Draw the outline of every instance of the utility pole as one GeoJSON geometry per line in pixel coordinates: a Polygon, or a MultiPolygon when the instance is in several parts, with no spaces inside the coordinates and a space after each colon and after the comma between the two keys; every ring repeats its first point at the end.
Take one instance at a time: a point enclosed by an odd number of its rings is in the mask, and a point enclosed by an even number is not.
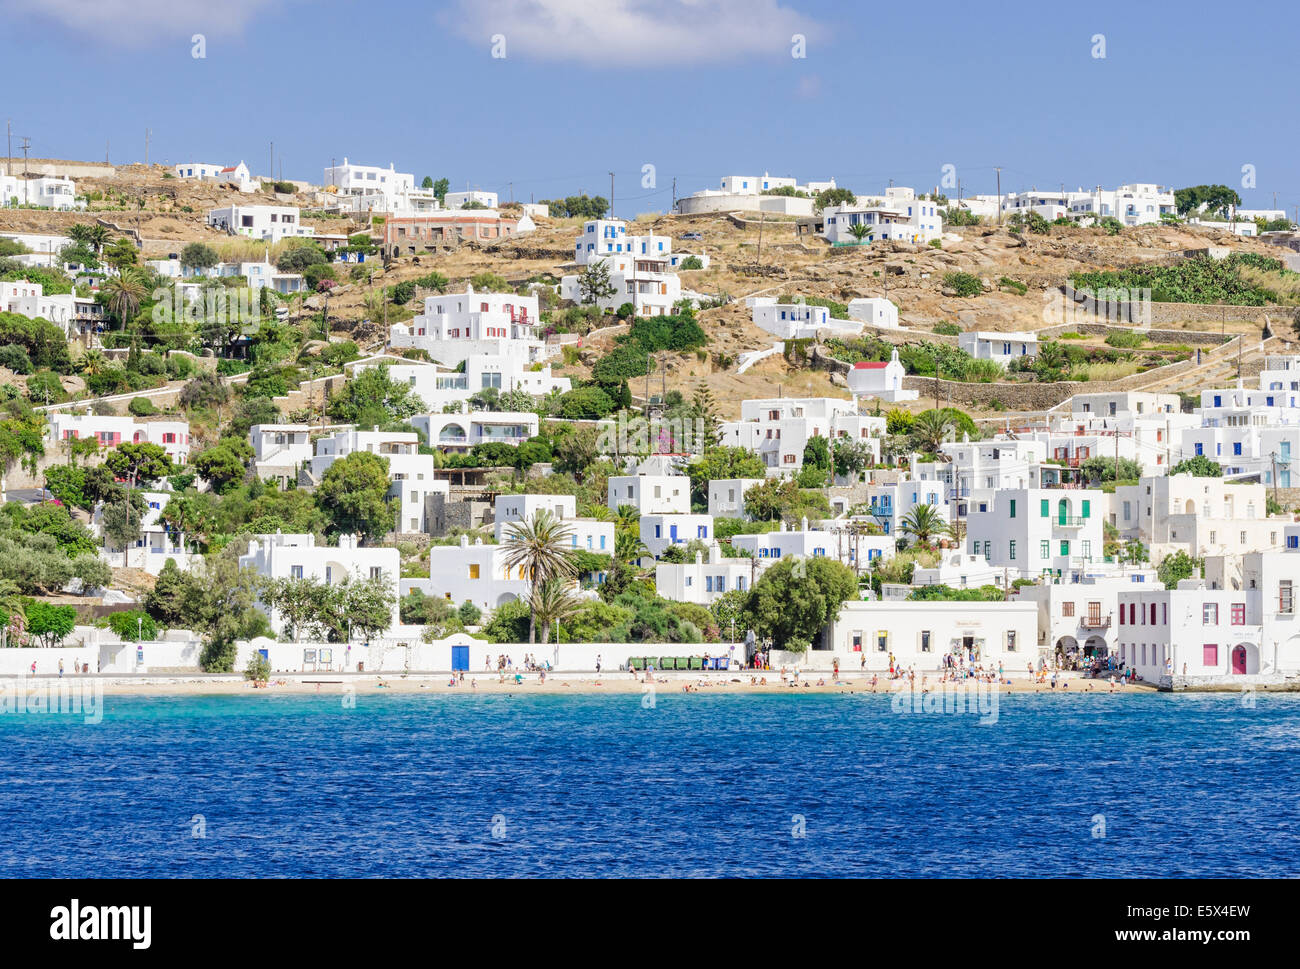
{"type": "Polygon", "coordinates": [[[12,159],[12,120],[7,120],[7,150],[6,175],[11,177],[12,173],[11,169],[12,159]]]}
{"type": "Polygon", "coordinates": [[[510,198],[512,205],[514,201],[513,188],[513,181],[509,182],[510,198]]]}
{"type": "Polygon", "coordinates": [[[994,166],[997,177],[998,207],[998,224],[1002,225],[1002,195],[1000,185],[1000,177],[1001,167],[994,166]]]}
{"type": "Polygon", "coordinates": [[[109,160],[111,141],[108,139],[106,139],[106,143],[105,164],[109,164],[109,160]]]}
{"type": "Polygon", "coordinates": [[[676,189],[675,191],[677,177],[673,177],[672,182],[672,206],[670,211],[675,211],[676,207],[676,189]]]}
{"type": "Polygon", "coordinates": [[[29,194],[29,181],[28,160],[30,144],[30,139],[27,137],[22,137],[22,143],[21,147],[24,154],[24,204],[28,204],[29,194]]]}
{"type": "Polygon", "coordinates": [[[1274,497],[1275,503],[1278,499],[1278,483],[1277,460],[1277,452],[1273,451],[1270,456],[1272,464],[1272,478],[1274,497]]]}
{"type": "Polygon", "coordinates": [[[609,173],[611,181],[610,210],[610,218],[614,219],[614,185],[615,173],[611,170],[609,173]]]}
{"type": "Polygon", "coordinates": [[[270,141],[270,150],[268,174],[268,179],[273,179],[275,170],[274,163],[274,142],[270,141]]]}
{"type": "Polygon", "coordinates": [[[335,157],[331,157],[331,185],[337,188],[336,170],[335,172],[336,165],[335,157]]]}
{"type": "Polygon", "coordinates": [[[765,218],[765,210],[760,210],[760,223],[758,241],[758,248],[757,261],[759,266],[761,267],[761,255],[762,237],[765,218]]]}
{"type": "Polygon", "coordinates": [[[151,130],[147,126],[145,134],[145,166],[149,167],[149,156],[151,136],[151,130]]]}

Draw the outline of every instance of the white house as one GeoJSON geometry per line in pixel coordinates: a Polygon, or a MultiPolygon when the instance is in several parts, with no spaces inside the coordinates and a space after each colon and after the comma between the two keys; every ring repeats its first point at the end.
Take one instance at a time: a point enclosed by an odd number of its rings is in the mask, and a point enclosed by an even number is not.
{"type": "Polygon", "coordinates": [[[476,207],[495,209],[499,207],[498,194],[494,192],[476,191],[449,192],[445,195],[444,204],[447,209],[463,209],[469,203],[476,203],[476,207]]]}
{"type": "Polygon", "coordinates": [[[1286,519],[1267,515],[1267,489],[1260,483],[1236,483],[1217,478],[1180,474],[1169,476],[1145,476],[1134,485],[1120,485],[1110,497],[1109,518],[1123,540],[1137,539],[1147,546],[1152,561],[1159,562],[1168,554],[1181,550],[1196,558],[1226,554],[1241,554],[1278,545],[1286,519]]]}
{"type": "Polygon", "coordinates": [[[822,213],[824,237],[833,244],[859,244],[855,227],[862,226],[866,229],[862,242],[891,240],[919,244],[925,244],[942,236],[942,214],[937,201],[917,196],[910,187],[895,186],[887,189],[883,198],[859,197],[854,203],[829,206],[822,213]]]}
{"type": "Polygon", "coordinates": [[[1037,605],[1023,602],[889,601],[847,601],[841,608],[838,618],[829,625],[824,644],[814,643],[814,651],[827,645],[848,669],[860,669],[864,653],[867,671],[886,672],[892,659],[896,668],[914,668],[918,672],[942,669],[944,658],[950,655],[968,665],[980,665],[989,670],[1002,664],[1010,671],[1022,671],[1037,658],[1037,605]]]}
{"type": "Polygon", "coordinates": [[[60,326],[66,335],[78,317],[78,298],[73,293],[44,295],[43,284],[20,280],[0,280],[0,311],[15,313],[32,318],[40,318],[60,326]]]}
{"type": "Polygon", "coordinates": [[[792,303],[779,303],[775,297],[752,297],[746,300],[752,311],[752,320],[756,326],[782,339],[815,338],[820,331],[829,330],[838,335],[850,336],[859,334],[863,328],[860,321],[834,319],[827,307],[797,301],[792,303]]]}
{"type": "Polygon", "coordinates": [[[878,525],[885,536],[907,537],[902,524],[917,506],[926,505],[934,509],[942,521],[949,522],[953,519],[953,509],[944,484],[938,481],[919,480],[907,478],[891,482],[885,481],[873,481],[862,488],[863,500],[862,516],[878,525]]]}
{"type": "Polygon", "coordinates": [[[392,164],[387,168],[354,164],[345,156],[341,165],[324,168],[324,183],[326,191],[337,195],[339,208],[356,214],[380,212],[404,215],[437,211],[442,207],[432,189],[416,188],[414,174],[397,172],[392,164]]]}
{"type": "Polygon", "coordinates": [[[694,540],[709,542],[715,538],[712,517],[706,514],[678,513],[643,513],[639,520],[640,536],[650,555],[657,558],[671,546],[687,544],[694,540]]]}
{"type": "Polygon", "coordinates": [[[576,499],[573,495],[505,494],[497,496],[495,504],[495,538],[498,544],[505,544],[511,535],[510,527],[513,522],[530,521],[539,510],[544,510],[561,523],[568,536],[568,544],[572,549],[599,554],[612,555],[615,547],[615,526],[614,522],[578,517],[576,513],[576,499]]]}
{"type": "Polygon", "coordinates": [[[111,567],[135,568],[157,576],[169,560],[173,560],[181,571],[187,571],[202,558],[188,552],[184,534],[170,529],[161,517],[172,495],[170,490],[140,492],[146,504],[146,510],[141,521],[141,537],[128,547],[122,548],[103,535],[103,502],[96,505],[91,525],[96,535],[104,538],[101,556],[111,567]]]}
{"type": "Polygon", "coordinates": [[[1104,496],[1100,490],[1080,489],[1024,488],[974,493],[968,501],[967,548],[973,554],[982,554],[992,565],[1029,576],[1047,573],[1071,574],[1087,566],[1101,561],[1104,556],[1103,534],[1104,496]]]}
{"type": "MultiPolygon", "coordinates": [[[[397,548],[384,546],[360,547],[355,536],[341,535],[337,546],[318,545],[313,534],[278,534],[272,535],[258,535],[250,543],[248,552],[239,558],[239,569],[250,569],[260,576],[272,579],[316,579],[328,585],[336,585],[347,579],[351,581],[381,579],[394,598],[389,629],[399,624],[397,597],[400,572],[400,553],[397,548]]],[[[277,610],[263,606],[277,635],[285,635],[287,625],[277,610]]]]}
{"type": "Polygon", "coordinates": [[[737,534],[732,537],[732,547],[763,564],[786,558],[829,558],[860,570],[868,567],[878,560],[887,560],[894,555],[895,541],[887,536],[862,534],[862,530],[848,531],[839,520],[822,523],[822,527],[810,528],[807,519],[802,519],[799,529],[788,529],[783,521],[776,531],[737,534]]]}
{"type": "Polygon", "coordinates": [[[684,514],[690,512],[690,477],[678,474],[639,474],[610,476],[607,480],[607,497],[609,510],[617,512],[620,505],[631,505],[637,508],[643,517],[650,514],[684,514]]]}
{"type": "Polygon", "coordinates": [[[314,480],[319,481],[334,462],[353,453],[367,452],[386,459],[391,486],[390,495],[397,499],[397,532],[413,533],[425,530],[425,502],[428,495],[436,492],[448,496],[450,483],[435,477],[433,454],[419,454],[419,438],[415,432],[369,431],[355,430],[338,431],[332,436],[319,438],[315,443],[315,454],[311,460],[311,473],[314,480]]]}
{"type": "Polygon", "coordinates": [[[175,165],[173,171],[176,177],[183,180],[194,179],[198,180],[207,179],[213,179],[227,166],[217,163],[207,163],[189,162],[175,165]]]}
{"type": "Polygon", "coordinates": [[[1018,601],[1035,602],[1039,608],[1038,645],[1047,655],[1063,662],[1074,659],[1087,660],[1097,657],[1112,657],[1118,655],[1118,604],[1120,594],[1128,591],[1162,589],[1155,568],[1123,568],[1086,574],[1078,582],[1061,580],[1043,581],[1012,590],[1018,601]]]}
{"type": "Polygon", "coordinates": [[[442,598],[456,605],[468,601],[485,611],[490,611],[507,602],[527,598],[531,590],[526,564],[511,568],[505,563],[510,551],[502,544],[485,544],[480,538],[471,543],[468,536],[462,535],[457,546],[434,545],[429,548],[430,573],[428,578],[403,578],[400,582],[401,595],[406,596],[417,590],[427,596],[442,598]]]}
{"type": "MultiPolygon", "coordinates": [[[[683,297],[679,277],[670,271],[669,257],[623,253],[605,256],[588,264],[588,270],[597,260],[608,266],[612,293],[596,300],[595,305],[606,310],[617,309],[625,303],[631,303],[635,315],[646,317],[672,314],[674,305],[683,297]]],[[[584,303],[579,274],[562,276],[559,288],[560,298],[577,303],[584,303]]]]}
{"type": "Polygon", "coordinates": [[[1027,332],[964,331],[958,337],[958,347],[976,359],[990,359],[1005,365],[1014,359],[1022,357],[1036,357],[1038,352],[1038,339],[1035,333],[1027,332]]]}
{"type": "Polygon", "coordinates": [[[258,184],[253,178],[247,165],[242,160],[236,165],[223,167],[211,177],[219,184],[227,184],[233,186],[242,193],[249,193],[258,189],[258,184]]]}
{"type": "Polygon", "coordinates": [[[893,329],[900,329],[898,306],[891,300],[881,297],[859,297],[850,301],[847,308],[849,318],[878,328],[893,329]]]}
{"type": "Polygon", "coordinates": [[[302,225],[300,221],[300,210],[294,206],[248,205],[232,205],[210,210],[207,215],[207,221],[210,226],[227,231],[230,235],[240,235],[273,242],[292,237],[310,237],[314,235],[314,228],[302,225]]]}
{"type": "Polygon", "coordinates": [[[398,324],[390,327],[389,346],[393,349],[417,348],[426,350],[434,360],[447,366],[454,366],[474,355],[512,355],[527,363],[538,362],[548,354],[545,344],[538,334],[539,313],[537,297],[505,293],[477,292],[468,285],[464,293],[435,295],[425,299],[423,312],[406,324],[398,324]]]}
{"type": "Polygon", "coordinates": [[[179,464],[187,463],[190,451],[190,435],[188,421],[164,420],[139,420],[133,417],[88,415],[79,416],[61,412],[51,412],[48,416],[48,437],[55,442],[71,439],[95,437],[103,449],[112,448],[124,443],[151,443],[162,447],[172,461],[179,464]]]}
{"type": "Polygon", "coordinates": [[[345,365],[345,369],[357,371],[380,365],[387,366],[391,381],[407,384],[430,411],[439,411],[449,404],[466,401],[485,390],[494,389],[503,392],[521,390],[535,397],[544,397],[554,392],[563,393],[573,388],[570,378],[553,376],[550,363],[536,370],[526,360],[515,354],[476,354],[465,358],[463,370],[446,370],[433,363],[421,361],[405,361],[390,357],[358,361],[345,365]]]}
{"type": "Polygon", "coordinates": [[[259,480],[275,479],[280,485],[297,480],[300,467],[313,458],[313,452],[310,437],[311,426],[304,424],[257,424],[250,427],[249,442],[254,452],[254,469],[259,480]]]}
{"type": "Polygon", "coordinates": [[[730,175],[721,177],[718,189],[703,190],[677,200],[677,211],[682,214],[731,211],[758,212],[796,216],[809,216],[813,214],[814,196],[825,189],[836,187],[834,179],[800,185],[794,178],[774,176],[765,173],[761,176],[745,175],[730,175]],[[792,189],[801,195],[765,194],[779,189],[786,190],[792,189]]]}
{"type": "Polygon", "coordinates": [[[502,443],[516,446],[539,432],[539,416],[533,412],[482,411],[465,413],[431,413],[410,417],[410,423],[424,433],[430,446],[449,451],[464,453],[478,443],[502,443]]]}
{"type": "Polygon", "coordinates": [[[719,425],[720,445],[744,447],[756,452],[768,469],[768,476],[797,474],[802,467],[804,447],[813,436],[827,437],[829,444],[842,437],[863,442],[868,449],[873,463],[880,461],[880,439],[885,433],[885,418],[859,414],[855,401],[832,398],[781,398],[741,400],[741,420],[723,422],[719,425]]]}
{"type": "Polygon", "coordinates": [[[24,178],[18,175],[0,175],[0,206],[28,206],[61,210],[85,209],[87,201],[77,198],[75,184],[72,179],[61,176],[45,175],[24,178]]]}
{"type": "Polygon", "coordinates": [[[746,518],[744,495],[747,490],[761,483],[763,479],[745,479],[726,479],[710,480],[708,484],[708,512],[711,517],[746,518]]]}
{"type": "Polygon", "coordinates": [[[675,601],[710,605],[728,591],[748,591],[760,567],[748,557],[725,558],[716,542],[709,545],[707,558],[697,550],[694,561],[686,563],[671,563],[659,562],[656,566],[656,590],[661,597],[675,601]]]}
{"type": "Polygon", "coordinates": [[[1178,214],[1172,189],[1151,183],[1122,184],[1116,190],[1102,190],[1099,186],[1092,190],[1080,189],[1070,195],[1069,208],[1070,217],[1086,223],[1108,217],[1115,217],[1126,226],[1161,222],[1161,216],[1178,214]]]}

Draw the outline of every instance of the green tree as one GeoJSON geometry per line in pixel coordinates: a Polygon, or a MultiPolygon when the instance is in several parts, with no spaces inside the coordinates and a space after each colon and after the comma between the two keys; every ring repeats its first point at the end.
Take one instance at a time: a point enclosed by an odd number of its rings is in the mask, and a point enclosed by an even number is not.
{"type": "Polygon", "coordinates": [[[824,556],[808,559],[786,559],[768,569],[753,587],[747,610],[755,629],[762,635],[771,637],[777,648],[803,653],[815,642],[827,624],[837,618],[843,603],[857,595],[857,577],[851,568],[824,556]]]}
{"type": "MultiPolygon", "coordinates": [[[[540,643],[545,646],[549,641],[550,633],[556,622],[562,623],[569,619],[579,609],[581,602],[572,590],[572,584],[568,579],[557,576],[552,576],[531,591],[528,601],[531,616],[530,627],[540,628],[540,643]]],[[[530,628],[531,635],[535,628],[530,628]]]]}
{"type": "Polygon", "coordinates": [[[147,294],[147,290],[143,275],[140,271],[127,269],[106,280],[102,286],[100,291],[110,312],[124,328],[138,311],[147,294]]]}
{"type": "Polygon", "coordinates": [[[951,439],[955,428],[954,421],[942,410],[928,410],[917,415],[912,422],[908,433],[913,446],[917,450],[929,454],[936,453],[941,445],[951,439]]]}
{"type": "Polygon", "coordinates": [[[254,456],[253,448],[242,438],[225,437],[195,456],[192,465],[204,479],[208,481],[218,493],[224,494],[245,477],[249,463],[254,456]]]}
{"type": "Polygon", "coordinates": [[[44,648],[55,648],[72,632],[76,622],[76,609],[69,605],[55,605],[35,599],[25,607],[28,633],[39,640],[44,648]]]}
{"type": "Polygon", "coordinates": [[[615,295],[617,290],[611,280],[611,273],[607,260],[601,259],[589,264],[579,275],[578,284],[580,303],[584,305],[594,305],[615,295]]]}
{"type": "Polygon", "coordinates": [[[387,498],[390,487],[387,458],[368,452],[355,452],[333,463],[325,472],[316,491],[317,500],[322,510],[328,515],[334,534],[356,534],[372,540],[394,529],[394,520],[387,498]]]}
{"type": "Polygon", "coordinates": [[[425,404],[407,383],[396,382],[391,379],[386,365],[365,368],[344,384],[340,391],[330,398],[326,413],[337,421],[362,426],[382,425],[394,420],[401,420],[426,410],[425,404]]]}
{"type": "Polygon", "coordinates": [[[1169,470],[1169,475],[1189,474],[1195,477],[1222,477],[1222,467],[1211,459],[1203,455],[1195,455],[1176,464],[1169,470]]]}
{"type": "Polygon", "coordinates": [[[1167,589],[1171,590],[1176,589],[1179,581],[1200,575],[1203,568],[1202,560],[1189,555],[1181,549],[1164,557],[1157,571],[1157,576],[1167,589]]]}
{"type": "Polygon", "coordinates": [[[529,643],[536,643],[536,607],[540,588],[550,579],[568,579],[572,574],[573,565],[570,554],[571,527],[544,509],[537,509],[530,518],[512,522],[506,528],[504,565],[507,570],[521,569],[530,582],[529,609],[529,643]]]}
{"type": "Polygon", "coordinates": [[[918,504],[913,507],[904,518],[900,527],[907,534],[911,535],[919,544],[929,545],[931,538],[945,536],[951,533],[951,528],[937,507],[929,504],[918,504]]]}
{"type": "Polygon", "coordinates": [[[185,615],[185,598],[187,594],[187,584],[184,576],[174,559],[169,558],[158,575],[153,589],[146,594],[143,601],[144,608],[153,618],[165,628],[178,628],[183,622],[185,615]]]}
{"type": "Polygon", "coordinates": [[[685,468],[691,481],[692,499],[696,504],[707,504],[708,498],[707,492],[709,481],[731,479],[765,479],[766,467],[759,456],[752,450],[742,447],[715,446],[706,448],[703,453],[685,468]]]}
{"type": "Polygon", "coordinates": [[[209,246],[200,242],[194,242],[185,246],[180,253],[180,262],[183,267],[197,269],[207,269],[216,265],[220,260],[217,252],[209,246]]]}
{"type": "Polygon", "coordinates": [[[828,207],[838,205],[855,205],[858,199],[850,189],[842,187],[837,187],[824,190],[816,195],[814,201],[814,206],[817,211],[821,211],[828,207]]]}

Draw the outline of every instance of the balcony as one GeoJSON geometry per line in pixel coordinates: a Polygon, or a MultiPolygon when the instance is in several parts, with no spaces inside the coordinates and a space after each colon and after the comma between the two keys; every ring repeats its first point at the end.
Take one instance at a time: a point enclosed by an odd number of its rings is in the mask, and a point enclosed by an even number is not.
{"type": "Polygon", "coordinates": [[[1073,528],[1082,527],[1087,523],[1088,519],[1082,517],[1070,516],[1058,516],[1053,520],[1056,527],[1073,528]]]}
{"type": "Polygon", "coordinates": [[[1089,615],[1080,619],[1079,626],[1085,629],[1106,629],[1110,627],[1112,622],[1112,617],[1108,615],[1104,617],[1096,615],[1089,615]]]}

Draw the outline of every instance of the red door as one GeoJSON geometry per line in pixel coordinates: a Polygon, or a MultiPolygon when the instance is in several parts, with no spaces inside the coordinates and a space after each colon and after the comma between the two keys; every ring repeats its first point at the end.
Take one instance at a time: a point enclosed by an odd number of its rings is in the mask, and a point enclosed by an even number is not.
{"type": "Polygon", "coordinates": [[[1245,647],[1239,645],[1232,650],[1232,674],[1246,674],[1247,670],[1246,665],[1246,651],[1245,647]]]}

